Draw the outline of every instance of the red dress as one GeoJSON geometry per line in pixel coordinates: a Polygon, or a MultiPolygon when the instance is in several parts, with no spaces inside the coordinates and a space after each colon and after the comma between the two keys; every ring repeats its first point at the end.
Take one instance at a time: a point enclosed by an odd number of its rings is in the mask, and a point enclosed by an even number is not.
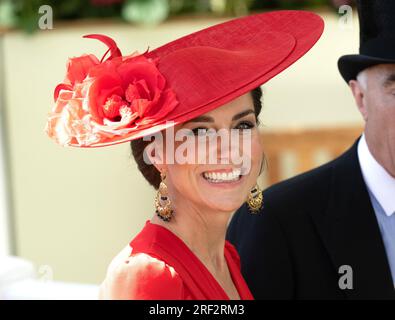
{"type": "MultiPolygon", "coordinates": [[[[107,275],[100,288],[100,299],[140,299],[149,300],[153,299],[166,300],[229,300],[227,294],[205,266],[180,238],[161,225],[153,224],[147,219],[145,226],[123,251],[110,264],[107,275]]],[[[241,300],[250,300],[254,299],[240,271],[240,258],[233,245],[226,241],[224,251],[225,258],[232,278],[241,300]]]]}

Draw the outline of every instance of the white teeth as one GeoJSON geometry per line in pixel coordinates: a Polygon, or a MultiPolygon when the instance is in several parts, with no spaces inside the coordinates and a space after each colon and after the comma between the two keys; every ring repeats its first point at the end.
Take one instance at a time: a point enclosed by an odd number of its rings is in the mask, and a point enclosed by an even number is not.
{"type": "Polygon", "coordinates": [[[222,172],[207,172],[203,173],[204,178],[209,181],[212,182],[216,183],[227,182],[236,181],[240,179],[241,170],[239,169],[235,169],[231,172],[226,173],[222,172]]]}

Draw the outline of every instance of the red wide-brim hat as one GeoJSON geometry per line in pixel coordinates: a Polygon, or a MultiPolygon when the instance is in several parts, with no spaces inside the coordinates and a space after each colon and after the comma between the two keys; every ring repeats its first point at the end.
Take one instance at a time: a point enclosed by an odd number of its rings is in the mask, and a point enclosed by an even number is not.
{"type": "Polygon", "coordinates": [[[177,39],[151,51],[123,56],[113,40],[103,35],[88,35],[87,38],[95,38],[103,42],[109,47],[110,57],[100,61],[92,54],[69,59],[66,78],[55,90],[55,105],[48,117],[45,132],[59,144],[80,147],[101,147],[126,142],[156,133],[167,128],[187,121],[223,105],[263,84],[284,70],[304,55],[316,42],[321,36],[324,26],[323,20],[316,14],[305,11],[275,11],[242,17],[212,26],[177,39]]]}

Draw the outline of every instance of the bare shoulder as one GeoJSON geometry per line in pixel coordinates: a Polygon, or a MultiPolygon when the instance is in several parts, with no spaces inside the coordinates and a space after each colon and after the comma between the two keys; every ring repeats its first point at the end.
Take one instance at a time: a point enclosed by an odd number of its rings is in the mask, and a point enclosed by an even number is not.
{"type": "Polygon", "coordinates": [[[145,253],[133,253],[130,246],[126,246],[111,262],[107,270],[106,276],[100,287],[99,295],[99,299],[181,299],[183,288],[181,279],[173,267],[169,265],[162,260],[145,253]]]}

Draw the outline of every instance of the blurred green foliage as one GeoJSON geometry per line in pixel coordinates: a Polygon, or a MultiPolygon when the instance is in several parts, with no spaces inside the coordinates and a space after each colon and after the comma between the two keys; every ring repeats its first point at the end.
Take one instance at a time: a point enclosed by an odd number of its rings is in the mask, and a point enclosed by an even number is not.
{"type": "MultiPolygon", "coordinates": [[[[49,5],[52,9],[54,22],[61,20],[70,20],[90,18],[111,18],[138,24],[149,24],[153,25],[158,24],[169,17],[179,15],[193,13],[200,13],[233,16],[238,16],[246,14],[252,11],[283,9],[316,8],[316,7],[333,5],[334,0],[0,0],[0,27],[20,28],[30,33],[38,29],[38,22],[40,18],[39,8],[43,5],[49,5]]],[[[345,0],[344,3],[350,2],[345,0]]]]}

